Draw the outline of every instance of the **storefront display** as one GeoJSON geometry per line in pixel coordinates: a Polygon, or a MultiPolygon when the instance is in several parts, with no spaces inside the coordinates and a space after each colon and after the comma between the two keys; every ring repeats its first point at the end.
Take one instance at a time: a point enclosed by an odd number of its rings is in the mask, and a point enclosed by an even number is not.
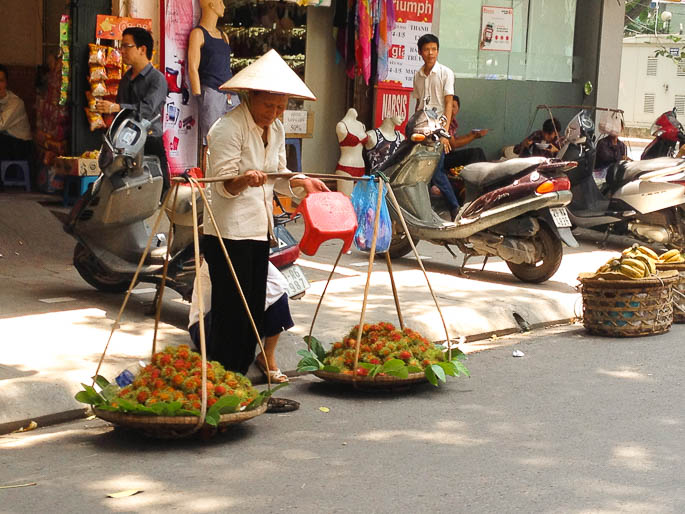
{"type": "Polygon", "coordinates": [[[224,17],[220,22],[220,28],[228,35],[233,54],[231,67],[234,74],[247,66],[271,49],[275,49],[287,63],[300,77],[304,77],[306,44],[306,9],[297,5],[274,1],[252,2],[238,1],[230,4],[226,10],[224,17]]]}

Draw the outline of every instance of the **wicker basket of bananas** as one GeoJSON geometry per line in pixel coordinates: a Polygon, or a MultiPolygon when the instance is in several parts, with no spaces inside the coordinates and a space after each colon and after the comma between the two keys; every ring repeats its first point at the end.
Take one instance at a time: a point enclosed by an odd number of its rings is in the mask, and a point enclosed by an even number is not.
{"type": "Polygon", "coordinates": [[[673,249],[659,255],[659,260],[656,264],[657,270],[662,271],[677,271],[679,274],[679,279],[673,288],[674,323],[685,323],[685,255],[681,250],[673,249]]]}
{"type": "Polygon", "coordinates": [[[667,332],[673,322],[673,288],[678,281],[679,275],[677,271],[656,269],[660,256],[646,246],[634,245],[603,265],[594,273],[583,273],[578,277],[581,284],[584,326],[588,332],[599,335],[618,337],[631,337],[657,334],[667,332]]]}

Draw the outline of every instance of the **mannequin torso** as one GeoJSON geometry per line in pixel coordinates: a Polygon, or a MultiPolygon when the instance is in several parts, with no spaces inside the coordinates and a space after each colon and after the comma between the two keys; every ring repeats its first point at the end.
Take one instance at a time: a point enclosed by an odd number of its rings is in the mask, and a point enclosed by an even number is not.
{"type": "Polygon", "coordinates": [[[379,167],[396,151],[400,144],[405,138],[395,127],[401,124],[403,119],[399,117],[389,117],[384,119],[379,127],[367,132],[368,140],[365,146],[369,163],[370,171],[379,167]]]}
{"type": "MultiPolygon", "coordinates": [[[[357,120],[357,111],[351,107],[347,112],[343,118],[336,126],[336,132],[340,147],[340,155],[336,169],[336,174],[347,176],[359,177],[364,175],[365,171],[365,166],[362,153],[363,145],[367,143],[368,138],[364,124],[357,120]]],[[[338,190],[350,196],[353,188],[353,181],[338,181],[338,190]]]]}

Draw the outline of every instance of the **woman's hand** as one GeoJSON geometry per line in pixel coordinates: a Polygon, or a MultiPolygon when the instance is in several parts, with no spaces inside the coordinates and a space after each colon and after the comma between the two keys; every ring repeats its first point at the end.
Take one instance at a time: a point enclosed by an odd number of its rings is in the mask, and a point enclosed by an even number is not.
{"type": "Polygon", "coordinates": [[[290,180],[291,189],[293,187],[300,187],[304,188],[307,194],[315,193],[320,192],[330,192],[330,189],[325,185],[323,181],[315,178],[294,178],[290,180]]]}
{"type": "Polygon", "coordinates": [[[250,187],[259,187],[265,184],[267,180],[267,174],[261,171],[255,170],[247,170],[243,175],[246,181],[246,185],[250,187]]]}

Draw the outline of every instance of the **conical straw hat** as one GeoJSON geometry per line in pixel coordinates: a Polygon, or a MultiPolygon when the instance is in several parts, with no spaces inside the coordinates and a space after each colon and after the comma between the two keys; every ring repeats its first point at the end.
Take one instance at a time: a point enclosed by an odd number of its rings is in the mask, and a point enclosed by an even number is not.
{"type": "Polygon", "coordinates": [[[241,91],[252,90],[263,91],[287,95],[308,100],[316,100],[315,96],[306,85],[286,63],[276,51],[272,49],[254,62],[239,72],[221,86],[220,90],[241,91]]]}

